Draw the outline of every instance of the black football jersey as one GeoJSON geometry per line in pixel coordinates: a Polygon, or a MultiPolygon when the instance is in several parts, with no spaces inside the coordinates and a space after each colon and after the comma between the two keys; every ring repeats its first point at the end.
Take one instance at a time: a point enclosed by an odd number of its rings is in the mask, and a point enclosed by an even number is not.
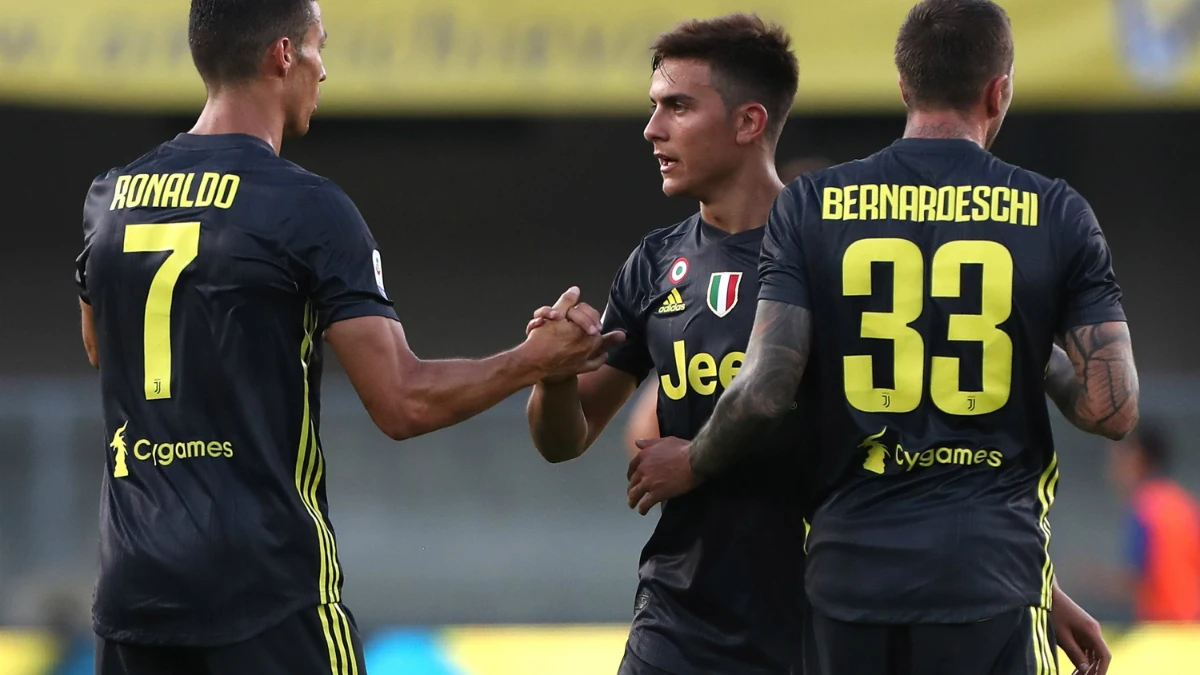
{"type": "MultiPolygon", "coordinates": [[[[802,405],[729,473],[664,504],[657,527],[642,552],[630,646],[640,659],[677,675],[724,673],[784,675],[801,672],[804,516],[811,490],[806,480],[817,472],[808,468],[811,445],[803,434],[812,405],[802,405]]],[[[628,339],[609,354],[608,364],[642,379],[653,371],[659,384],[657,411],[660,435],[692,439],[712,413],[717,400],[742,365],[754,318],[763,227],[730,235],[706,223],[697,215],[677,225],[650,233],[630,256],[613,283],[604,318],[604,330],[624,329],[628,339]]]]}
{"type": "Polygon", "coordinates": [[[326,605],[329,631],[346,631],[346,616],[337,607],[343,578],[326,500],[326,468],[319,421],[323,330],[334,322],[367,315],[396,317],[383,288],[381,261],[372,235],[351,200],[335,185],[277,156],[268,144],[251,136],[182,134],[129,165],[100,176],[91,187],[84,213],[84,249],[76,266],[81,298],[92,306],[98,341],[105,436],[98,448],[106,455],[100,514],[100,571],[94,599],[94,626],[99,636],[119,642],[182,645],[216,645],[243,641],[304,607],[326,605]]]}
{"type": "Polygon", "coordinates": [[[1044,375],[1054,336],[1078,325],[1125,320],[1107,246],[1088,203],[1067,185],[1005,163],[967,140],[905,139],[866,159],[834,167],[793,181],[777,201],[764,238],[760,297],[811,309],[815,336],[812,360],[820,364],[821,444],[839,466],[830,492],[814,516],[808,547],[807,587],[813,606],[836,620],[873,623],[958,623],[982,620],[1022,606],[1050,608],[1052,582],[1048,514],[1059,478],[1044,388],[1044,375]]]}

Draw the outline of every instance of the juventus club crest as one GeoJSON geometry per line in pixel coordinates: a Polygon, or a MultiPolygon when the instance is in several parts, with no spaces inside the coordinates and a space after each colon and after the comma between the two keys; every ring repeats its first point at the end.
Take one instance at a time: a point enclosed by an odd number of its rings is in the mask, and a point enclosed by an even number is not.
{"type": "Polygon", "coordinates": [[[718,272],[711,275],[707,296],[707,304],[711,311],[719,317],[723,318],[736,306],[743,273],[739,272],[718,272]]]}

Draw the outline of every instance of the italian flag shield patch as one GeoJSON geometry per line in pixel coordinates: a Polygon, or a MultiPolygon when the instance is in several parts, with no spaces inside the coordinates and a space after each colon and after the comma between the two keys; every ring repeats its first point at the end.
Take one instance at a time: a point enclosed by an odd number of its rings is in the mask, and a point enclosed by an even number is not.
{"type": "Polygon", "coordinates": [[[718,272],[711,275],[710,283],[707,296],[707,304],[711,311],[719,317],[724,317],[737,305],[739,291],[743,273],[739,272],[718,272]]]}

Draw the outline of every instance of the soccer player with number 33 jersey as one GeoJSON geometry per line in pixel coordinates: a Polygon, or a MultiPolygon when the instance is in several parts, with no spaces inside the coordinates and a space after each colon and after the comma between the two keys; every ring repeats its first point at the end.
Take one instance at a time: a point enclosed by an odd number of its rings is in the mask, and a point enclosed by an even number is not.
{"type": "Polygon", "coordinates": [[[643,509],[742,470],[765,430],[792,416],[797,385],[810,379],[820,387],[818,438],[833,480],[812,519],[806,580],[820,665],[823,675],[958,675],[1047,675],[1058,671],[1049,613],[1055,588],[1047,518],[1059,477],[1045,396],[1048,392],[1072,422],[1085,430],[1119,438],[1137,419],[1137,378],[1109,251],[1090,205],[1069,186],[1005,163],[988,152],[1013,97],[1013,45],[1008,16],[990,0],[925,0],[912,9],[899,33],[895,56],[909,116],[904,138],[870,157],[804,176],[783,190],[770,216],[763,243],[759,305],[744,366],[692,442],[669,438],[642,452],[633,462],[629,501],[643,509]]]}

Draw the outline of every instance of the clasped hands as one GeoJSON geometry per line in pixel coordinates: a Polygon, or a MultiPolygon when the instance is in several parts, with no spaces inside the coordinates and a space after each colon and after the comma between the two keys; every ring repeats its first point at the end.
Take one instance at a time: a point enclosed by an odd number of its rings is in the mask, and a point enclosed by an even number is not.
{"type": "MultiPolygon", "coordinates": [[[[553,306],[544,306],[537,309],[526,327],[527,340],[543,339],[562,350],[551,374],[542,379],[543,384],[552,385],[568,381],[580,374],[597,370],[605,363],[609,350],[624,341],[626,335],[621,331],[602,333],[602,317],[592,306],[579,301],[580,291],[576,286],[565,292],[553,306]]],[[[688,453],[689,443],[679,438],[638,439],[639,454],[632,459],[628,471],[627,503],[631,509],[635,508],[645,516],[654,505],[690,491],[695,483],[688,453]]]]}

